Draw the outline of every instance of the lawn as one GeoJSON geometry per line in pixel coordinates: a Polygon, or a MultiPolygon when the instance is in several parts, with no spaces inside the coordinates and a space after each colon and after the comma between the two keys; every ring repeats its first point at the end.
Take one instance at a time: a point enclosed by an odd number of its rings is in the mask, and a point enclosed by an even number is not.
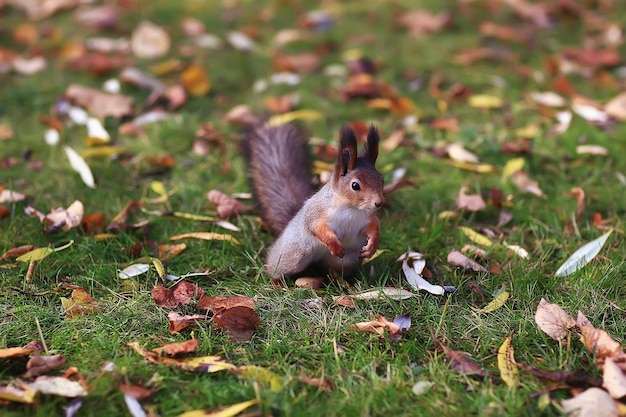
{"type": "MultiPolygon", "coordinates": [[[[626,260],[622,220],[626,212],[626,100],[619,97],[626,87],[626,51],[623,41],[626,13],[615,1],[539,2],[492,0],[466,1],[205,1],[124,1],[72,7],[50,14],[34,5],[28,10],[0,2],[0,189],[26,194],[25,199],[0,201],[0,255],[15,247],[57,248],[74,243],[34,263],[8,256],[0,261],[0,351],[44,338],[48,355],[63,355],[66,364],[44,373],[55,377],[76,366],[88,392],[77,415],[129,415],[121,385],[139,385],[154,391],[140,403],[148,415],[174,416],[193,410],[214,410],[255,399],[247,415],[402,416],[406,415],[557,416],[563,413],[563,401],[576,396],[603,375],[604,356],[580,343],[581,325],[567,330],[561,344],[539,328],[534,317],[541,299],[560,305],[574,319],[581,310],[593,325],[623,344],[626,331],[626,260]],[[216,218],[216,206],[205,197],[209,189],[235,195],[250,192],[239,142],[245,116],[275,120],[284,113],[311,136],[316,178],[325,177],[342,124],[379,127],[383,144],[376,166],[389,184],[400,167],[410,185],[391,191],[379,216],[381,222],[380,253],[352,280],[326,278],[320,289],[297,288],[292,278],[276,288],[263,270],[263,259],[274,237],[264,231],[255,213],[231,216],[236,232],[199,216],[216,218]],[[157,306],[151,292],[157,285],[174,286],[158,272],[160,263],[173,275],[195,284],[208,296],[252,298],[261,324],[247,341],[237,342],[195,301],[172,308],[157,306]],[[218,356],[239,369],[211,372],[149,362],[127,344],[135,342],[147,350],[196,338],[196,350],[181,357],[218,356]],[[79,200],[86,215],[103,215],[102,231],[90,231],[81,226],[52,233],[25,209],[32,206],[45,214],[79,200]],[[135,101],[124,115],[98,114],[101,102],[81,106],[67,88],[74,84],[98,90],[122,80],[120,94],[135,101]],[[580,372],[584,380],[578,387],[562,375],[552,382],[519,368],[516,384],[503,379],[497,351],[509,336],[517,363],[543,370],[580,372]],[[426,258],[426,278],[434,284],[456,286],[456,292],[437,295],[411,289],[397,259],[410,248],[426,258]],[[355,323],[409,314],[412,323],[400,338],[352,330],[355,323]],[[554,274],[572,253],[610,230],[614,231],[596,257],[568,276],[554,274]],[[335,297],[379,288],[402,288],[416,295],[403,301],[387,297],[356,301],[352,308],[335,304],[335,297]],[[112,138],[106,143],[62,111],[69,102],[98,119],[112,138]],[[93,188],[71,167],[66,146],[82,155],[95,179],[93,188]],[[168,317],[170,311],[203,316],[196,324],[171,334],[168,317]],[[466,247],[466,255],[487,269],[478,273],[449,263],[448,253],[466,247]],[[81,314],[61,303],[81,288],[95,300],[81,314]],[[104,237],[108,225],[129,202],[142,202],[121,227],[104,237]],[[444,349],[465,352],[483,372],[476,376],[451,359],[444,349]],[[192,231],[230,234],[238,241],[169,238],[192,231]],[[185,242],[186,250],[159,263],[158,245],[185,242]],[[156,40],[140,42],[136,30],[143,20],[158,26],[156,40]],[[153,90],[121,76],[130,66],[140,70],[144,80],[160,85],[153,90]],[[148,272],[125,279],[119,271],[138,262],[150,265],[148,272]],[[486,203],[483,208],[466,207],[459,198],[460,189],[486,203]],[[136,117],[150,113],[163,119],[142,125],[136,117]],[[52,128],[60,133],[57,145],[43,140],[52,128]],[[484,309],[505,291],[510,295],[502,305],[484,309]],[[523,247],[529,256],[521,257],[504,245],[523,247]],[[493,243],[480,245],[469,229],[493,243]],[[486,253],[475,257],[467,244],[481,248],[486,253]],[[414,393],[419,382],[430,388],[414,393]],[[119,48],[119,38],[131,43],[119,48]]],[[[71,398],[40,393],[28,404],[7,400],[0,388],[0,415],[64,415],[71,398]]],[[[35,379],[22,376],[29,356],[5,358],[0,353],[0,387],[35,379]]],[[[625,402],[615,402],[624,416],[625,402]]]]}

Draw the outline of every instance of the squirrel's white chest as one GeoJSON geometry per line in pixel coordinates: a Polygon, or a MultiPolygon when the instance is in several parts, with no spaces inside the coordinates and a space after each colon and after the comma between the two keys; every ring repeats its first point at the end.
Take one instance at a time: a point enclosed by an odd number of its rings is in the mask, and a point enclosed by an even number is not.
{"type": "Polygon", "coordinates": [[[330,213],[328,224],[335,233],[339,239],[345,245],[351,243],[357,239],[361,245],[361,240],[363,239],[364,231],[370,220],[368,215],[365,211],[349,207],[339,207],[330,213]]]}

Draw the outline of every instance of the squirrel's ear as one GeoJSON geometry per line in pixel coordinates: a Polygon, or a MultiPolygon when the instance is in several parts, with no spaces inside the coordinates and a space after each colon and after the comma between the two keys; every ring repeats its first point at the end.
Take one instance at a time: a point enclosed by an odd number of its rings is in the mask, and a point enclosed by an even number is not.
{"type": "Polygon", "coordinates": [[[343,176],[349,171],[354,170],[356,166],[357,152],[357,142],[355,133],[351,127],[343,126],[340,132],[340,151],[336,165],[336,177],[343,176]]]}
{"type": "Polygon", "coordinates": [[[367,139],[367,143],[364,156],[374,165],[376,161],[378,154],[379,141],[380,141],[379,137],[379,133],[376,127],[372,124],[371,124],[368,131],[367,139]]]}

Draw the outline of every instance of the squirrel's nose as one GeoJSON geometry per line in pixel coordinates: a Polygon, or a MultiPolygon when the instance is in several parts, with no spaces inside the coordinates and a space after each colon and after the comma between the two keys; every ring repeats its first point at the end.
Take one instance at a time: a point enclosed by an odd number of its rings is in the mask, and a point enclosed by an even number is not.
{"type": "Polygon", "coordinates": [[[376,200],[374,203],[375,207],[378,208],[382,207],[383,203],[383,201],[381,198],[380,200],[376,200]]]}

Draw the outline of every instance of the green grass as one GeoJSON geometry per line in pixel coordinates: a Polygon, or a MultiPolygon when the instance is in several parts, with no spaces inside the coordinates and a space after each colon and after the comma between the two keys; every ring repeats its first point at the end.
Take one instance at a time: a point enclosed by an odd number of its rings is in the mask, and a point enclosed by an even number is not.
{"type": "MultiPolygon", "coordinates": [[[[63,32],[61,43],[86,36],[128,36],[141,18],[163,25],[174,38],[170,58],[180,58],[177,47],[191,44],[182,34],[181,19],[194,15],[205,23],[208,31],[224,38],[228,31],[248,27],[258,36],[260,50],[248,54],[228,48],[197,51],[182,61],[203,66],[214,84],[207,97],[192,98],[169,120],[149,125],[138,138],[117,134],[118,120],[104,121],[115,142],[130,153],[117,160],[89,160],[98,188],[89,190],[69,166],[62,148],[43,144],[44,127],[39,121],[72,82],[98,88],[117,71],[102,77],[56,65],[54,41],[42,42],[49,68],[36,76],[0,73],[0,122],[14,128],[14,138],[0,143],[0,160],[16,158],[16,165],[0,169],[0,185],[29,195],[27,202],[8,205],[12,214],[0,220],[0,253],[17,245],[58,246],[74,239],[74,245],[39,262],[29,283],[25,279],[28,265],[10,261],[0,262],[0,347],[21,346],[38,337],[37,319],[52,352],[61,354],[85,376],[91,388],[79,415],[107,416],[128,414],[118,385],[123,382],[148,384],[160,390],[141,404],[158,415],[169,416],[195,409],[215,409],[257,397],[263,402],[253,410],[265,415],[353,415],[372,416],[435,415],[560,415],[557,401],[570,395],[566,389],[549,393],[553,404],[546,406],[535,396],[549,385],[521,371],[519,388],[511,391],[500,381],[458,375],[431,341],[431,328],[449,348],[465,351],[492,373],[498,374],[496,355],[501,342],[512,332],[516,360],[544,369],[582,370],[597,377],[600,371],[574,335],[570,345],[562,348],[537,328],[533,315],[542,296],[562,306],[572,315],[581,309],[593,323],[623,343],[626,291],[622,281],[626,270],[621,219],[626,213],[624,186],[616,178],[616,172],[626,173],[624,123],[604,130],[575,117],[570,129],[560,137],[548,133],[552,123],[523,98],[531,90],[551,90],[550,85],[516,73],[522,65],[544,73],[543,60],[564,48],[583,44],[580,20],[557,16],[552,30],[535,31],[534,45],[504,44],[520,55],[520,63],[452,64],[455,55],[467,48],[500,42],[481,39],[477,27],[489,15],[484,2],[469,2],[465,10],[452,1],[422,1],[422,7],[453,12],[454,26],[423,39],[410,38],[394,21],[396,14],[414,7],[409,1],[341,2],[333,29],[284,48],[288,52],[303,52],[325,42],[335,47],[322,58],[323,66],[342,62],[344,52],[357,48],[380,65],[379,78],[413,101],[423,122],[406,136],[410,144],[380,155],[378,165],[388,181],[394,168],[404,165],[420,187],[395,192],[380,215],[382,226],[380,249],[387,249],[350,284],[329,282],[319,291],[273,287],[262,270],[264,252],[272,240],[250,215],[232,220],[243,230],[235,235],[243,244],[189,241],[187,250],[167,264],[170,274],[209,270],[208,276],[193,278],[211,296],[245,295],[256,298],[262,325],[248,343],[234,344],[223,331],[207,323],[170,335],[166,310],[156,307],[149,293],[159,280],[154,271],[128,282],[117,278],[117,271],[134,261],[123,250],[138,241],[166,243],[171,235],[192,231],[224,231],[214,225],[138,212],[133,221],[150,220],[149,228],[101,243],[74,230],[46,236],[37,220],[24,214],[26,204],[45,212],[81,199],[87,213],[103,213],[109,222],[129,201],[156,197],[148,188],[154,179],[176,192],[168,202],[173,210],[210,215],[214,209],[204,196],[213,187],[228,193],[248,191],[244,163],[237,146],[238,128],[222,122],[224,114],[236,104],[247,104],[260,114],[265,97],[297,91],[302,107],[323,113],[324,121],[303,123],[310,134],[333,142],[340,124],[355,120],[375,123],[388,135],[402,119],[398,115],[366,108],[364,101],[345,102],[321,70],[305,76],[297,87],[274,86],[262,93],[252,92],[254,81],[272,74],[270,42],[278,30],[294,28],[302,14],[317,7],[317,2],[243,1],[233,15],[219,2],[143,2],[122,15],[117,33],[101,33],[78,26],[67,10],[35,24],[40,28],[49,23],[63,32]],[[457,227],[495,227],[499,213],[495,207],[447,221],[437,219],[440,211],[453,209],[458,189],[465,184],[473,192],[486,193],[495,186],[512,196],[513,221],[500,229],[508,243],[521,245],[529,251],[530,259],[523,260],[505,250],[493,249],[482,263],[506,265],[501,274],[468,274],[446,263],[447,253],[470,242],[457,227]],[[546,200],[522,192],[496,174],[479,174],[452,168],[428,149],[458,140],[485,162],[501,168],[510,157],[499,150],[503,141],[515,139],[514,130],[534,123],[541,126],[525,168],[547,196],[546,200]],[[286,378],[280,392],[228,373],[201,374],[148,364],[125,344],[136,341],[148,349],[191,338],[199,339],[197,355],[219,355],[235,365],[258,365],[286,378]],[[458,292],[445,298],[424,294],[406,301],[383,300],[359,302],[354,310],[332,306],[332,296],[374,287],[405,285],[400,264],[394,260],[408,248],[426,253],[429,268],[446,284],[458,286],[458,292]],[[477,93],[504,97],[507,108],[489,111],[473,109],[465,102],[454,103],[442,114],[426,86],[436,73],[444,77],[444,89],[457,82],[477,93]],[[554,272],[575,249],[603,234],[591,223],[593,212],[614,220],[615,232],[599,257],[583,270],[565,278],[554,278],[554,272]],[[388,318],[410,313],[413,325],[398,344],[371,334],[352,332],[348,326],[380,314],[388,318]],[[101,313],[70,320],[64,316],[59,298],[69,296],[68,284],[82,286],[102,305],[101,313]],[[191,148],[198,126],[213,122],[225,146],[225,154],[196,155],[191,148]],[[512,293],[508,303],[493,313],[476,313],[485,303],[467,284],[478,282],[488,302],[503,285],[512,293]],[[586,190],[586,207],[573,235],[564,226],[575,216],[576,200],[563,194],[577,186],[586,190]],[[177,167],[154,178],[145,157],[168,154],[175,158],[177,167]],[[434,131],[426,122],[443,114],[459,118],[460,133],[434,131]],[[574,147],[582,142],[604,145],[611,152],[609,157],[578,156],[574,147]],[[296,380],[302,374],[330,379],[335,387],[329,393],[296,380]],[[415,396],[410,389],[420,379],[435,383],[425,395],[415,396]],[[107,360],[118,366],[114,373],[100,372],[107,360]],[[27,153],[42,166],[35,170],[22,157],[27,153]],[[423,86],[412,92],[408,83],[417,78],[423,86]],[[494,87],[494,76],[506,81],[506,88],[494,87]],[[310,308],[309,299],[321,300],[320,308],[310,308]]],[[[2,415],[62,415],[67,399],[39,395],[35,405],[2,405],[2,415]]],[[[571,75],[570,81],[581,94],[604,103],[620,92],[619,82],[601,86],[596,80],[571,75]]],[[[0,11],[0,44],[21,53],[29,48],[13,43],[12,31],[27,19],[11,8],[0,11]]],[[[0,361],[0,382],[4,385],[23,372],[24,361],[0,361]]],[[[84,129],[69,126],[62,134],[62,143],[84,151],[84,129]]],[[[493,19],[502,24],[518,24],[520,19],[505,7],[493,19]]],[[[142,106],[147,92],[125,85],[122,90],[142,106]]],[[[616,6],[609,19],[626,24],[626,14],[616,6]]],[[[154,62],[136,60],[135,65],[147,71],[154,62]]],[[[169,84],[178,80],[178,73],[161,77],[169,84]]],[[[176,312],[193,313],[193,307],[175,308],[176,312]]],[[[150,205],[149,210],[165,209],[164,205],[150,205]]]]}

